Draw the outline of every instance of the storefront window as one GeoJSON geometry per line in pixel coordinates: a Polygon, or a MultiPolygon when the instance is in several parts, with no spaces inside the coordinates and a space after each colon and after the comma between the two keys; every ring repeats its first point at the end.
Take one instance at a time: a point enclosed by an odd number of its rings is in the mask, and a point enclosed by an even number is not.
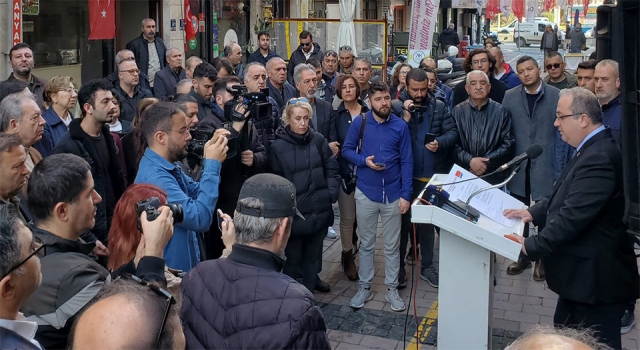
{"type": "MultiPolygon", "coordinates": [[[[238,0],[212,0],[213,7],[213,11],[217,11],[218,15],[217,26],[219,53],[222,54],[224,47],[225,38],[236,38],[239,45],[245,49],[247,42],[247,34],[249,29],[247,23],[247,13],[243,11],[243,7],[249,4],[249,0],[242,1],[238,0]]],[[[255,14],[250,15],[255,16],[255,14]]]]}

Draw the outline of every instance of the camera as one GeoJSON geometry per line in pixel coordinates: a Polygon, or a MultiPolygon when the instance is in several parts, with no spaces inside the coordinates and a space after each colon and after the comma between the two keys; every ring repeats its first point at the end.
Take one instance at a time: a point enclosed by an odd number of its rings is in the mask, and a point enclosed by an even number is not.
{"type": "Polygon", "coordinates": [[[233,101],[228,102],[230,106],[228,109],[225,104],[225,119],[230,121],[241,122],[251,118],[259,122],[271,118],[272,114],[272,106],[268,98],[269,92],[268,88],[262,89],[261,92],[248,92],[246,85],[235,85],[226,88],[227,92],[233,95],[233,101]],[[238,105],[243,105],[249,114],[245,113],[244,114],[237,111],[238,105]]]}
{"type": "Polygon", "coordinates": [[[409,112],[412,113],[416,112],[419,113],[423,113],[427,111],[427,107],[425,106],[418,105],[414,104],[411,104],[408,109],[409,112]]]}
{"type": "MultiPolygon", "coordinates": [[[[187,151],[190,154],[196,155],[201,162],[204,158],[204,148],[206,143],[212,138],[214,134],[214,130],[202,130],[197,128],[191,130],[190,133],[192,138],[189,142],[188,146],[187,151]]],[[[235,147],[232,147],[232,141],[236,138],[230,135],[227,135],[229,149],[227,153],[227,158],[230,158],[236,155],[236,151],[235,147]]]]}
{"type": "MultiPolygon", "coordinates": [[[[137,221],[138,230],[142,233],[141,220],[140,220],[142,212],[147,212],[147,221],[154,221],[159,215],[158,209],[161,205],[158,197],[152,197],[147,199],[142,200],[136,203],[137,221]]],[[[174,225],[178,224],[182,222],[184,218],[183,208],[181,204],[177,203],[167,203],[166,206],[173,212],[174,225]]]]}

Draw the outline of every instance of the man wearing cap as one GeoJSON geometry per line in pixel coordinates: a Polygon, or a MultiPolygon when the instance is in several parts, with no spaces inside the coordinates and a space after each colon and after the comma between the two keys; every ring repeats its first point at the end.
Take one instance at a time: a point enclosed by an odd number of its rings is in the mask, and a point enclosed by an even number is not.
{"type": "Polygon", "coordinates": [[[311,292],[292,278],[281,273],[285,260],[285,248],[291,232],[291,225],[294,215],[304,218],[296,208],[296,190],[294,184],[280,176],[272,174],[260,174],[247,179],[241,189],[233,220],[226,214],[222,215],[221,229],[225,235],[235,232],[236,241],[228,258],[206,261],[199,264],[184,277],[181,286],[183,301],[180,314],[188,348],[281,348],[330,349],[324,317],[311,292]]]}

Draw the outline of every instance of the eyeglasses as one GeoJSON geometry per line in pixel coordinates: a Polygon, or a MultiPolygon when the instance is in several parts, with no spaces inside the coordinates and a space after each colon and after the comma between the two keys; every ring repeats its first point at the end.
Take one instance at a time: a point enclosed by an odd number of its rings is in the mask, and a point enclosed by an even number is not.
{"type": "Polygon", "coordinates": [[[545,66],[547,70],[554,68],[552,69],[558,69],[561,65],[562,64],[556,63],[554,64],[549,64],[545,66]]]}
{"type": "Polygon", "coordinates": [[[303,97],[299,98],[294,98],[290,99],[287,103],[290,105],[294,105],[300,102],[308,103],[308,99],[303,97]]]}
{"type": "Polygon", "coordinates": [[[338,55],[335,51],[331,50],[327,51],[324,54],[325,57],[337,57],[338,55]]]}
{"type": "Polygon", "coordinates": [[[339,48],[341,49],[338,50],[343,51],[352,51],[352,48],[350,46],[346,45],[343,46],[339,48]]]}
{"type": "Polygon", "coordinates": [[[557,120],[561,120],[565,118],[574,116],[579,115],[586,114],[584,113],[574,113],[576,114],[561,115],[557,115],[556,118],[557,120]]]}
{"type": "Polygon", "coordinates": [[[312,42],[308,42],[304,43],[306,42],[301,42],[301,45],[307,47],[305,46],[309,46],[313,43],[312,42]]]}
{"type": "Polygon", "coordinates": [[[166,325],[171,306],[172,305],[176,304],[176,301],[172,294],[166,290],[156,285],[143,280],[136,276],[127,273],[120,276],[116,279],[116,281],[120,279],[127,280],[132,280],[140,285],[148,287],[152,291],[158,296],[162,298],[166,298],[166,308],[164,314],[162,323],[157,335],[155,344],[157,349],[160,343],[161,336],[166,325]]]}
{"type": "Polygon", "coordinates": [[[69,88],[65,89],[62,89],[57,92],[63,92],[72,93],[70,94],[76,93],[77,95],[78,90],[74,88],[75,89],[69,88]]]}
{"type": "Polygon", "coordinates": [[[10,275],[14,271],[21,267],[25,263],[35,255],[38,255],[39,259],[46,255],[46,245],[38,238],[34,237],[33,246],[33,250],[31,254],[30,254],[24,259],[17,264],[12,267],[7,273],[0,278],[0,280],[4,279],[5,277],[10,275]]]}
{"type": "Polygon", "coordinates": [[[121,72],[126,72],[132,75],[136,75],[140,73],[140,70],[138,69],[131,69],[129,70],[124,70],[121,72]]]}
{"type": "Polygon", "coordinates": [[[171,129],[171,131],[177,132],[181,134],[181,135],[185,135],[191,131],[193,129],[189,127],[185,127],[187,128],[182,128],[179,130],[177,130],[171,129]]]}
{"type": "Polygon", "coordinates": [[[473,60],[472,63],[473,65],[477,65],[481,63],[484,64],[488,63],[488,59],[484,58],[485,59],[477,60],[473,60]]]}

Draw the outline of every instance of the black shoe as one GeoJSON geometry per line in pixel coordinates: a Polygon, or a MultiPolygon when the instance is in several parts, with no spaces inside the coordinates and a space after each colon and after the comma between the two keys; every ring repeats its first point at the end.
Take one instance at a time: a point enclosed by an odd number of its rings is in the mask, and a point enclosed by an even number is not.
{"type": "MultiPolygon", "coordinates": [[[[406,256],[406,260],[407,264],[411,265],[415,265],[415,259],[416,261],[414,254],[414,248],[412,247],[410,247],[409,251],[406,256]]],[[[418,255],[419,253],[419,248],[418,250],[418,255]]]]}
{"type": "Polygon", "coordinates": [[[507,274],[512,275],[516,275],[520,274],[526,269],[532,268],[532,264],[530,259],[526,256],[520,256],[517,262],[515,262],[508,266],[507,270],[507,274]]]}
{"type": "Polygon", "coordinates": [[[318,277],[315,284],[315,290],[322,293],[326,293],[330,292],[330,285],[327,283],[323,281],[318,277]]]}
{"type": "Polygon", "coordinates": [[[407,283],[406,282],[406,273],[405,271],[401,269],[398,275],[398,285],[397,289],[402,289],[406,288],[407,283]]]}
{"type": "Polygon", "coordinates": [[[621,327],[621,334],[625,334],[631,331],[636,322],[634,316],[634,314],[629,310],[625,310],[625,312],[622,318],[621,327]]]}

